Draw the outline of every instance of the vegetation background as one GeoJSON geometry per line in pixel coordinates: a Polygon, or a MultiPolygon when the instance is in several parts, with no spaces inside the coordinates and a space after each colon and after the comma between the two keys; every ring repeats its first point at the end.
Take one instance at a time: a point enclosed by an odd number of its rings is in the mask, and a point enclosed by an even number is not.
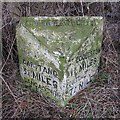
{"type": "Polygon", "coordinates": [[[17,2],[12,3],[8,2],[2,2],[2,45],[3,43],[2,50],[2,66],[0,74],[2,75],[2,115],[3,119],[8,118],[38,118],[42,120],[45,118],[52,120],[60,120],[58,119],[69,120],[83,118],[87,118],[91,119],[96,118],[120,118],[120,112],[119,108],[120,104],[119,85],[118,83],[120,79],[120,73],[119,75],[120,69],[120,2],[84,2],[69,2],[65,3],[55,2],[17,2]],[[71,100],[69,102],[64,108],[57,106],[54,101],[52,101],[41,94],[35,93],[30,90],[26,89],[19,74],[19,64],[17,52],[15,33],[16,35],[16,26],[19,22],[20,18],[24,16],[85,16],[83,15],[94,16],[103,16],[104,20],[104,26],[102,47],[101,60],[99,68],[99,72],[96,76],[91,86],[85,89],[80,92],[71,100]]]}

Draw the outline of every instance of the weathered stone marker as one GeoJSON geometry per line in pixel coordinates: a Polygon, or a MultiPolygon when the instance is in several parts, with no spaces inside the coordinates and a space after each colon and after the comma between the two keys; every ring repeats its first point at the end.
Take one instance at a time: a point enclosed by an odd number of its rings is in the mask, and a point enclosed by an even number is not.
{"type": "Polygon", "coordinates": [[[97,73],[97,69],[99,64],[101,44],[102,42],[102,37],[103,21],[102,17],[90,17],[84,16],[86,17],[23,17],[17,27],[17,32],[16,34],[18,51],[21,76],[28,86],[40,92],[46,96],[57,101],[58,104],[62,105],[79,91],[83,89],[88,86],[90,82],[93,78],[96,73],[97,73]]]}

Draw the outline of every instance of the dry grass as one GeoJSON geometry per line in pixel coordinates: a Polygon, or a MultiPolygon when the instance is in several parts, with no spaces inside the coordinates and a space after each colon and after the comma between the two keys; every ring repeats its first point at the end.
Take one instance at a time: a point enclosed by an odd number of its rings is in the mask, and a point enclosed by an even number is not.
{"type": "Polygon", "coordinates": [[[120,114],[119,107],[120,105],[119,84],[118,84],[120,77],[119,73],[120,69],[120,41],[119,36],[120,36],[119,32],[120,26],[119,16],[114,16],[120,9],[119,3],[115,4],[108,3],[104,4],[100,3],[64,3],[66,4],[60,3],[37,3],[39,4],[33,3],[14,3],[16,9],[13,9],[13,6],[11,7],[10,3],[3,3],[3,24],[2,31],[3,53],[3,66],[1,70],[3,86],[2,89],[2,101],[3,109],[2,107],[3,115],[2,113],[3,118],[37,118],[41,119],[46,118],[53,120],[65,119],[94,118],[120,118],[120,114]],[[41,94],[36,93],[26,89],[25,88],[19,74],[18,60],[16,44],[15,33],[15,27],[18,21],[21,16],[27,16],[46,15],[51,16],[64,15],[105,15],[105,13],[109,16],[105,17],[104,26],[104,36],[103,41],[101,58],[101,62],[99,70],[99,73],[96,77],[91,86],[85,89],[76,95],[69,103],[66,107],[62,108],[58,107],[54,102],[48,99],[41,94]],[[112,14],[113,18],[108,15],[112,14]],[[112,12],[109,14],[107,13],[112,12]]]}

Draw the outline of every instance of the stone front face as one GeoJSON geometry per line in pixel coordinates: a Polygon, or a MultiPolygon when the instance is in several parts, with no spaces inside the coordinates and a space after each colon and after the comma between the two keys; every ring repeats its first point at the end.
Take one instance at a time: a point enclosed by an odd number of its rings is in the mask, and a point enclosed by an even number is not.
{"type": "Polygon", "coordinates": [[[83,17],[23,17],[17,27],[17,32],[16,34],[18,50],[20,68],[20,72],[23,79],[26,85],[40,92],[46,96],[51,98],[55,100],[60,105],[62,105],[79,91],[88,86],[90,82],[93,78],[96,73],[97,73],[97,69],[99,64],[100,56],[100,52],[102,40],[103,21],[101,17],[88,17],[83,17]]]}

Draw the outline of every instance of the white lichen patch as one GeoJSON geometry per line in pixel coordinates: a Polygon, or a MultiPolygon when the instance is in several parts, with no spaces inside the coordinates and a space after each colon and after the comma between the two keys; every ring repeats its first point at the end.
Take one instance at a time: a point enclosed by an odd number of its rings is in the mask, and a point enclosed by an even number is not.
{"type": "Polygon", "coordinates": [[[39,58],[42,57],[48,61],[46,62],[52,62],[57,68],[58,70],[59,68],[59,64],[57,60],[56,60],[52,54],[48,53],[48,49],[46,48],[44,47],[46,46],[42,46],[39,42],[27,29],[21,25],[20,29],[19,27],[19,32],[20,36],[22,36],[26,43],[25,46],[25,48],[29,49],[29,53],[30,53],[28,56],[32,57],[37,60],[41,59],[39,58]],[[36,58],[34,57],[36,54],[36,58]]]}

